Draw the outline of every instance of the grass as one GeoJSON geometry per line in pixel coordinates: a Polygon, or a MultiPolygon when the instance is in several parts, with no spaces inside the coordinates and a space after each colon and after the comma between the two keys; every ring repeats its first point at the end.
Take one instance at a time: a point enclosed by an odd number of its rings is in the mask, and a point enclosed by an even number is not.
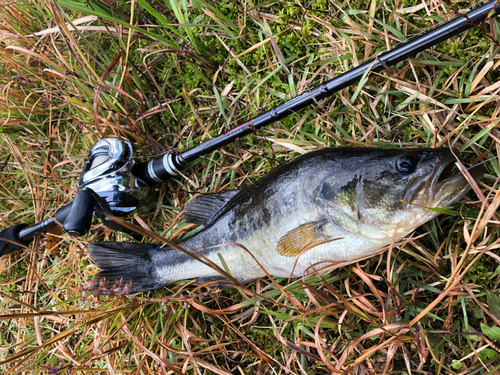
{"type": "MultiPolygon", "coordinates": [[[[178,282],[168,288],[128,298],[94,297],[83,289],[98,271],[89,257],[86,243],[98,240],[132,240],[128,235],[112,232],[95,221],[89,236],[75,240],[57,230],[36,238],[31,247],[0,261],[0,371],[6,374],[108,373],[113,374],[252,374],[403,373],[492,374],[500,371],[498,290],[500,281],[498,246],[498,159],[500,148],[498,90],[498,22],[492,19],[484,30],[476,28],[392,67],[392,71],[369,75],[366,80],[191,164],[184,177],[157,187],[134,221],[172,239],[181,239],[195,228],[179,220],[179,212],[194,193],[244,187],[260,178],[273,167],[295,155],[327,146],[456,146],[473,163],[483,162],[488,170],[481,182],[453,211],[424,225],[409,239],[367,260],[339,267],[324,276],[288,284],[288,280],[261,279],[244,289],[199,289],[190,282],[178,282]]],[[[44,1],[20,0],[0,5],[0,143],[0,227],[41,221],[75,196],[77,180],[90,147],[105,135],[130,138],[141,161],[170,150],[185,150],[255,116],[266,109],[354,67],[362,61],[436,25],[460,9],[472,8],[483,2],[453,1],[453,7],[434,1],[317,0],[309,2],[156,1],[44,1]]]]}

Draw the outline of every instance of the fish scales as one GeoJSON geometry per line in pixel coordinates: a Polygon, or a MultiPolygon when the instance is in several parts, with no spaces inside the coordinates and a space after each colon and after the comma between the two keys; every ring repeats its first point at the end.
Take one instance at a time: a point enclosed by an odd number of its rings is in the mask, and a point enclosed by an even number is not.
{"type": "MultiPolygon", "coordinates": [[[[181,245],[186,249],[195,249],[222,268],[221,255],[233,277],[243,282],[265,276],[264,272],[249,253],[250,252],[271,275],[279,277],[300,277],[309,269],[321,269],[325,262],[347,261],[371,253],[389,244],[394,236],[398,240],[439,213],[424,207],[439,207],[454,205],[469,189],[464,176],[449,174],[455,159],[447,149],[410,149],[337,148],[320,150],[302,156],[280,166],[255,184],[238,192],[208,196],[210,210],[198,210],[208,217],[196,218],[196,211],[204,201],[202,196],[199,203],[195,200],[186,207],[186,217],[207,225],[204,229],[181,245]]],[[[89,245],[91,256],[103,271],[97,278],[118,279],[132,283],[132,292],[158,288],[181,279],[198,278],[202,281],[222,278],[216,270],[176,250],[153,245],[97,242],[89,245]],[[124,258],[116,268],[116,256],[124,258]]],[[[483,167],[477,167],[470,172],[477,181],[483,174],[483,167]]]]}
{"type": "MultiPolygon", "coordinates": [[[[252,253],[269,272],[276,276],[286,277],[290,275],[290,270],[295,262],[295,258],[281,256],[277,251],[278,240],[289,231],[305,223],[319,221],[322,214],[316,209],[310,210],[314,200],[312,190],[298,196],[293,192],[304,190],[304,177],[312,188],[320,183],[322,173],[317,168],[318,163],[326,170],[332,169],[327,160],[318,155],[302,164],[299,178],[297,169],[284,167],[274,173],[279,173],[279,177],[275,180],[267,178],[262,180],[246,191],[242,191],[220,215],[219,224],[208,228],[196,236],[186,241],[186,245],[190,248],[201,250],[201,254],[220,266],[219,252],[229,268],[230,272],[242,281],[251,280],[265,275],[262,270],[247,251],[242,248],[253,249],[252,253]],[[210,248],[225,243],[237,243],[243,246],[221,246],[210,248]],[[287,261],[283,267],[282,261],[287,261]],[[284,222],[283,217],[287,218],[284,222]]],[[[182,269],[168,261],[169,252],[158,251],[151,257],[157,265],[157,274],[164,284],[181,279],[217,277],[221,275],[215,270],[193,259],[184,263],[182,269]]],[[[330,243],[327,247],[335,247],[339,249],[336,260],[346,259],[342,254],[344,244],[330,243]]],[[[302,274],[303,268],[302,263],[311,266],[310,262],[300,262],[294,274],[302,274]]],[[[317,249],[320,254],[328,250],[317,249]]],[[[339,229],[338,236],[342,234],[339,229]]]]}

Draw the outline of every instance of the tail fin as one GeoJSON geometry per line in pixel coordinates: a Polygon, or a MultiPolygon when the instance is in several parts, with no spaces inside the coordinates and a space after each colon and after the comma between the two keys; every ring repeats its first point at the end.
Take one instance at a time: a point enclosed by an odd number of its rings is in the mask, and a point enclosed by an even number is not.
{"type": "Polygon", "coordinates": [[[94,242],[89,244],[90,255],[102,272],[96,275],[95,289],[100,288],[100,280],[105,279],[107,283],[105,287],[109,291],[116,288],[115,280],[122,281],[120,286],[120,292],[132,293],[155,289],[161,287],[151,260],[150,251],[155,249],[158,245],[141,244],[126,242],[94,242]],[[130,287],[125,284],[130,283],[130,287]]]}

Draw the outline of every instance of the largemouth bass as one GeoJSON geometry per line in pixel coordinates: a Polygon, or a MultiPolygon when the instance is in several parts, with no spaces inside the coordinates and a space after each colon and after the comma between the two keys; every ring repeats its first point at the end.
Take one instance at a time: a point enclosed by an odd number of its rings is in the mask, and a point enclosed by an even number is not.
{"type": "MultiPolygon", "coordinates": [[[[279,277],[300,277],[307,270],[319,269],[318,262],[348,261],[373,252],[391,243],[392,239],[398,240],[440,213],[428,208],[450,207],[459,201],[471,187],[461,173],[452,175],[455,158],[448,149],[403,149],[333,148],[309,153],[285,163],[251,186],[242,190],[199,195],[188,203],[182,214],[185,221],[205,225],[204,229],[181,245],[186,250],[199,252],[223,269],[220,253],[232,276],[243,283],[266,275],[243,245],[271,275],[279,277]]],[[[130,292],[139,292],[158,288],[179,280],[197,278],[199,283],[222,278],[221,274],[212,268],[172,248],[148,244],[105,242],[89,243],[90,255],[102,271],[95,280],[105,278],[111,286],[116,279],[131,284],[130,292]]],[[[480,165],[468,171],[477,182],[485,171],[480,165]]]]}

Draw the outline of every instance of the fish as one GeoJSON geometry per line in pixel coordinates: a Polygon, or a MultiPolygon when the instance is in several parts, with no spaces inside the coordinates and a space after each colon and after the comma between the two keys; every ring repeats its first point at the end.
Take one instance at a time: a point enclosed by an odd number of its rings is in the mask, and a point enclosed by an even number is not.
{"type": "MultiPolygon", "coordinates": [[[[236,280],[245,283],[267,276],[262,267],[273,277],[295,278],[303,276],[305,272],[319,272],[327,263],[348,261],[367,255],[403,238],[420,226],[440,214],[439,208],[453,207],[471,189],[467,180],[460,172],[454,173],[456,158],[451,150],[444,148],[420,148],[410,149],[338,147],[322,149],[308,153],[284,163],[254,184],[244,189],[198,195],[186,205],[181,215],[185,221],[205,226],[200,232],[179,245],[192,254],[201,254],[223,269],[227,269],[236,280]]],[[[89,244],[90,256],[101,270],[95,277],[103,285],[110,285],[109,281],[120,280],[119,285],[126,285],[128,294],[161,288],[179,280],[197,279],[198,283],[227,280],[219,271],[171,247],[154,244],[126,242],[94,242],[89,244]]],[[[483,176],[485,169],[479,164],[468,171],[476,182],[483,176]]]]}

